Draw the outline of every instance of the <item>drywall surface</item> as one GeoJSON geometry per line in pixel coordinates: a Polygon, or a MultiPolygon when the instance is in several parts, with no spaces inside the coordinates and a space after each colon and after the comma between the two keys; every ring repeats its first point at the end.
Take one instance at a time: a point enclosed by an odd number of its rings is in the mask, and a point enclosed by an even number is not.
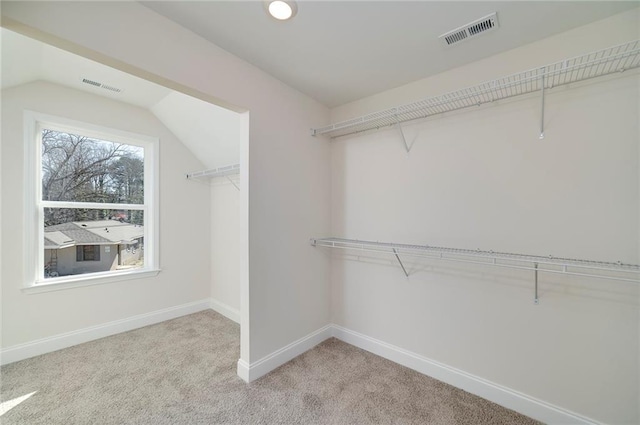
{"type": "Polygon", "coordinates": [[[256,68],[135,2],[2,2],[3,25],[29,33],[92,58],[208,100],[214,100],[223,106],[234,106],[236,111],[250,111],[249,130],[240,145],[241,183],[240,200],[241,220],[240,263],[249,267],[241,273],[241,357],[244,362],[254,362],[329,323],[329,259],[319,255],[307,242],[312,235],[327,234],[330,229],[330,149],[328,144],[310,136],[309,128],[328,121],[328,109],[256,68]]]}
{"type": "Polygon", "coordinates": [[[241,115],[237,113],[178,92],[172,92],[151,107],[151,111],[203,162],[206,168],[211,169],[239,163],[239,150],[241,123],[241,115]]]}
{"type": "Polygon", "coordinates": [[[233,176],[233,184],[224,178],[215,178],[211,183],[211,295],[213,299],[235,310],[240,310],[240,260],[239,256],[240,234],[240,216],[239,203],[240,193],[234,184],[239,184],[233,176]]]}
{"type": "Polygon", "coordinates": [[[3,263],[2,274],[2,338],[3,348],[175,306],[208,298],[210,269],[209,263],[210,239],[201,235],[210,233],[210,194],[208,186],[194,185],[183,177],[185,170],[200,169],[203,165],[149,111],[136,107],[46,82],[35,82],[2,90],[2,193],[3,197],[2,224],[3,263]],[[19,289],[23,286],[24,200],[26,191],[23,180],[24,154],[23,115],[25,110],[33,111],[115,129],[159,138],[160,181],[160,274],[152,278],[124,281],[43,293],[25,293],[19,289]]]}
{"type": "MultiPolygon", "coordinates": [[[[545,109],[545,139],[539,140],[540,96],[532,95],[448,114],[404,126],[405,137],[413,148],[407,153],[396,127],[332,142],[332,235],[345,238],[638,263],[639,173],[638,70],[548,91],[545,109]]],[[[540,274],[540,305],[533,304],[533,273],[481,266],[404,258],[410,277],[406,278],[394,258],[334,252],[332,263],[332,311],[334,323],[603,423],[638,424],[639,328],[637,284],[546,274],[540,274]]],[[[512,64],[544,64],[591,49],[583,40],[598,38],[597,48],[630,40],[637,36],[637,14],[628,13],[434,77],[333,111],[339,120],[444,91],[474,84],[479,73],[488,79],[514,71],[512,64]]]]}

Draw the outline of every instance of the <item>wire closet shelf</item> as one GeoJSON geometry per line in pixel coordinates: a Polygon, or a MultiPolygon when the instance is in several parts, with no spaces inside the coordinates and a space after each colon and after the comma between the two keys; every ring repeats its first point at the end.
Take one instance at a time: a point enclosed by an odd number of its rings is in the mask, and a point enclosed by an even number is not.
{"type": "Polygon", "coordinates": [[[223,177],[230,176],[235,174],[239,174],[240,170],[240,164],[235,164],[231,165],[211,169],[185,174],[187,179],[203,178],[208,178],[223,177]]]}
{"type": "Polygon", "coordinates": [[[388,254],[393,255],[397,260],[405,275],[409,276],[400,256],[407,256],[483,265],[498,267],[533,271],[535,279],[535,302],[538,302],[538,272],[569,275],[636,283],[640,283],[640,265],[617,262],[609,262],[513,253],[420,245],[400,244],[336,238],[312,238],[310,242],[312,246],[388,254]]]}
{"type": "Polygon", "coordinates": [[[539,91],[544,95],[543,90],[640,67],[640,39],[622,44],[511,75],[408,104],[380,111],[311,130],[312,135],[325,135],[335,138],[394,125],[409,121],[426,118],[431,116],[539,91]]]}

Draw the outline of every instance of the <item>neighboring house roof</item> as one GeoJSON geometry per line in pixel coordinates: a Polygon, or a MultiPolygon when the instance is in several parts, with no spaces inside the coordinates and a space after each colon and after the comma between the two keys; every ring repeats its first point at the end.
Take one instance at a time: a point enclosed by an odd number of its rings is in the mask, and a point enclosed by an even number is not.
{"type": "Polygon", "coordinates": [[[102,245],[125,244],[135,243],[135,240],[144,236],[144,227],[139,225],[112,220],[98,220],[96,221],[73,222],[44,227],[44,235],[45,249],[60,249],[76,245],[102,245]]]}
{"type": "Polygon", "coordinates": [[[45,227],[45,249],[57,249],[69,246],[74,246],[75,242],[71,237],[66,235],[60,231],[48,231],[45,227]]]}

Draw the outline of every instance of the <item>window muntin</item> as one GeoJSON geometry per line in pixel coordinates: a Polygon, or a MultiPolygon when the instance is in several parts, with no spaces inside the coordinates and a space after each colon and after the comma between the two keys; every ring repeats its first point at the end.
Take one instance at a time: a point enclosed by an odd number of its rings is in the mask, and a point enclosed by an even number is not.
{"type": "Polygon", "coordinates": [[[27,228],[26,258],[36,260],[26,262],[26,287],[31,287],[61,283],[97,283],[133,277],[132,273],[157,272],[158,263],[157,240],[157,139],[30,112],[25,112],[25,129],[31,129],[27,149],[26,181],[34,196],[27,195],[26,212],[33,211],[33,226],[27,228]],[[88,232],[98,233],[105,231],[94,240],[88,232]],[[68,226],[63,231],[55,227],[68,226]]]}

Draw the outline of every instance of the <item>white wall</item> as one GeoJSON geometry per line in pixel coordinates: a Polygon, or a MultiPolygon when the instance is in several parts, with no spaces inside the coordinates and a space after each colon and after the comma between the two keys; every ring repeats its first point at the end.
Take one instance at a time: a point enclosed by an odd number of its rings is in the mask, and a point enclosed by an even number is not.
{"type": "Polygon", "coordinates": [[[240,134],[242,122],[240,114],[178,92],[172,92],[152,106],[151,110],[205,165],[207,169],[211,169],[239,163],[239,154],[240,134]]]}
{"type": "MultiPolygon", "coordinates": [[[[206,99],[220,99],[250,112],[249,143],[241,145],[242,183],[240,194],[240,262],[249,267],[241,273],[242,359],[250,363],[329,323],[329,260],[307,244],[308,237],[333,233],[338,236],[519,251],[633,262],[639,258],[638,185],[637,79],[626,74],[570,90],[558,89],[547,96],[547,139],[537,141],[539,106],[536,98],[520,99],[440,117],[406,129],[410,140],[420,131],[410,156],[405,153],[394,130],[334,142],[332,147],[308,136],[308,129],[329,122],[327,109],[244,62],[135,3],[2,3],[3,24],[206,99]]],[[[419,265],[409,264],[412,277],[406,280],[395,265],[333,259],[332,307],[336,323],[590,417],[610,423],[638,422],[638,295],[635,286],[543,276],[540,306],[532,305],[531,275],[434,263],[429,270],[416,271],[419,265]]],[[[336,120],[414,100],[638,37],[637,12],[632,12],[333,110],[336,120]]],[[[73,317],[60,317],[66,328],[85,326],[97,314],[81,304],[73,317]]],[[[63,290],[28,308],[29,314],[49,305],[68,307],[63,290]]],[[[77,291],[90,304],[104,295],[100,288],[77,291]]],[[[3,177],[3,200],[20,197],[3,177]]],[[[17,260],[3,242],[3,266],[17,260]]],[[[15,312],[26,304],[14,306],[3,292],[3,305],[15,312]]],[[[155,296],[145,281],[135,283],[145,295],[155,296]]],[[[196,185],[181,187],[177,178],[174,189],[183,196],[196,185]]],[[[16,231],[3,228],[3,240],[16,240],[16,231]]],[[[123,316],[136,313],[132,306],[117,311],[123,316]]],[[[176,237],[176,231],[168,228],[161,237],[176,237]]],[[[3,169],[8,154],[3,141],[3,169]]],[[[176,205],[193,205],[180,197],[176,205]]]]}
{"type": "Polygon", "coordinates": [[[324,326],[329,322],[329,261],[318,254],[308,243],[310,236],[330,233],[330,150],[328,144],[309,136],[309,129],[328,121],[328,109],[254,67],[137,3],[131,2],[2,2],[3,25],[132,73],[206,100],[213,100],[224,106],[235,106],[235,110],[251,112],[242,116],[250,121],[249,132],[241,146],[240,241],[240,263],[246,267],[241,273],[241,357],[244,362],[251,363],[324,326]]]}
{"type": "MultiPolygon", "coordinates": [[[[216,178],[211,183],[211,295],[214,300],[233,310],[240,310],[240,260],[239,256],[240,234],[240,212],[239,208],[240,192],[232,183],[223,178],[216,178]]],[[[234,183],[238,183],[234,177],[234,183]]]]}
{"type": "Polygon", "coordinates": [[[48,337],[208,298],[210,269],[209,263],[210,239],[201,235],[210,233],[210,194],[207,186],[193,184],[183,177],[187,170],[199,169],[204,166],[147,110],[49,83],[36,82],[2,90],[2,196],[5,201],[2,205],[2,234],[3,256],[2,281],[2,347],[6,348],[48,337]],[[23,168],[24,159],[23,114],[24,109],[159,138],[160,178],[160,274],[153,278],[133,280],[43,293],[27,294],[20,289],[23,284],[24,197],[23,168]],[[183,250],[185,246],[195,247],[191,252],[183,250]]]}
{"type": "MultiPolygon", "coordinates": [[[[244,123],[241,114],[217,106],[178,92],[172,92],[150,108],[152,113],[162,121],[195,155],[205,166],[207,170],[239,163],[241,131],[244,123]]],[[[211,251],[210,255],[211,273],[211,295],[213,302],[213,308],[235,320],[239,320],[240,300],[240,203],[239,190],[224,177],[215,179],[201,178],[193,180],[193,184],[211,185],[211,251]]],[[[239,186],[239,179],[234,175],[229,177],[239,186]]]]}
{"type": "MultiPolygon", "coordinates": [[[[547,93],[545,116],[546,138],[538,141],[540,106],[538,94],[430,118],[426,122],[404,126],[408,142],[416,141],[408,155],[396,128],[338,140],[332,143],[332,235],[347,238],[479,249],[638,263],[639,174],[638,71],[631,71],[608,78],[554,89],[547,93]]],[[[540,305],[533,305],[533,273],[430,261],[407,261],[411,276],[406,279],[394,259],[336,254],[332,263],[332,310],[334,323],[598,421],[618,424],[639,422],[639,303],[637,285],[541,274],[540,305]]],[[[333,110],[333,117],[338,120],[408,102],[582,53],[638,38],[638,10],[624,14],[333,110]]]]}

